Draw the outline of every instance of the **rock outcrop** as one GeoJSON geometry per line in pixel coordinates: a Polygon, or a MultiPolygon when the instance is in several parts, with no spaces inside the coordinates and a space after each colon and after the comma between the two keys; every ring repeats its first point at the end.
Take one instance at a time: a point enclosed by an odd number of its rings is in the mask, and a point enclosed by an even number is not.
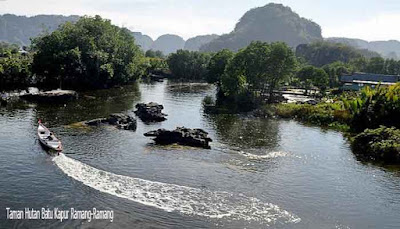
{"type": "Polygon", "coordinates": [[[163,105],[162,105],[155,103],[152,102],[148,103],[140,103],[135,106],[137,109],[135,113],[142,121],[147,122],[158,122],[166,120],[166,114],[162,113],[163,108],[164,109],[163,105]]]}
{"type": "Polygon", "coordinates": [[[137,123],[136,119],[128,115],[122,114],[112,114],[107,118],[100,118],[87,121],[84,122],[85,125],[92,126],[98,126],[102,124],[106,124],[113,125],[120,129],[129,130],[136,130],[137,127],[137,123]]]}
{"type": "Polygon", "coordinates": [[[21,98],[29,101],[42,102],[64,102],[73,100],[78,99],[78,93],[74,91],[70,90],[51,90],[53,91],[48,91],[36,93],[32,93],[26,94],[20,96],[21,98]]]}
{"type": "Polygon", "coordinates": [[[157,130],[148,132],[143,135],[149,137],[155,137],[154,140],[156,144],[164,145],[173,144],[177,144],[203,148],[210,149],[209,142],[212,142],[212,139],[208,137],[208,133],[201,129],[193,129],[182,127],[178,127],[174,130],[159,129],[157,130]]]}

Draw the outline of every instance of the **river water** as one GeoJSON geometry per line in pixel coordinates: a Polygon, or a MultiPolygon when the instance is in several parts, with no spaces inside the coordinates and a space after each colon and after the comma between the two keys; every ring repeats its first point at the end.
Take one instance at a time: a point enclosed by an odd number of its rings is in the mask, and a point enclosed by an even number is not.
{"type": "Polygon", "coordinates": [[[359,162],[353,155],[345,138],[341,133],[303,125],[295,121],[264,119],[235,115],[204,115],[201,103],[204,96],[216,94],[212,86],[179,84],[166,81],[152,84],[141,84],[106,90],[83,93],[78,101],[57,105],[14,103],[0,109],[0,227],[31,228],[57,227],[66,228],[286,228],[400,228],[400,170],[384,168],[359,162]],[[85,120],[102,117],[118,112],[133,115],[135,103],[152,101],[163,104],[168,115],[168,121],[148,125],[138,120],[137,132],[119,130],[110,126],[83,128],[71,124],[85,120]],[[214,141],[210,150],[176,146],[156,146],[142,133],[159,128],[173,129],[177,126],[205,129],[214,141]],[[50,208],[88,210],[93,209],[114,211],[113,220],[83,220],[69,219],[62,222],[58,220],[6,220],[6,207],[16,210],[50,208]],[[63,141],[65,152],[56,158],[46,154],[36,139],[36,127],[39,117],[63,141]]]}

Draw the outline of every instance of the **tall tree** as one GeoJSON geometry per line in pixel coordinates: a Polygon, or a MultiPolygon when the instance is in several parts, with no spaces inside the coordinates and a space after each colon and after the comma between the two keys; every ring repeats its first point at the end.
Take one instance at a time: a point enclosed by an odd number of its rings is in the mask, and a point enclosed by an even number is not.
{"type": "Polygon", "coordinates": [[[225,72],[226,67],[231,59],[233,58],[234,54],[233,52],[227,49],[224,49],[214,54],[211,58],[207,68],[208,68],[208,74],[207,81],[210,83],[215,83],[219,84],[222,77],[225,72]]]}
{"type": "Polygon", "coordinates": [[[310,90],[312,86],[318,87],[321,91],[324,91],[329,84],[329,77],[327,73],[321,68],[317,68],[312,66],[306,66],[302,68],[297,72],[297,77],[299,78],[306,90],[306,95],[309,88],[310,90]]]}
{"type": "Polygon", "coordinates": [[[143,54],[135,43],[134,39],[128,30],[112,25],[110,21],[103,19],[99,16],[93,17],[84,17],[75,23],[67,23],[63,25],[57,30],[50,34],[46,34],[33,40],[33,48],[35,52],[33,62],[33,71],[38,77],[39,82],[52,87],[57,86],[62,82],[64,86],[74,88],[99,88],[106,87],[118,84],[123,84],[134,80],[141,76],[144,72],[143,61],[144,61],[143,54]]]}
{"type": "Polygon", "coordinates": [[[290,75],[294,73],[297,65],[297,60],[291,48],[284,43],[280,42],[272,43],[271,44],[264,42],[257,41],[251,43],[249,46],[239,51],[228,65],[224,76],[222,80],[222,88],[229,94],[239,93],[244,87],[254,94],[263,95],[268,92],[270,100],[271,102],[273,97],[273,92],[281,82],[287,80],[290,75]],[[237,85],[232,86],[232,83],[237,83],[237,85]]]}
{"type": "Polygon", "coordinates": [[[208,71],[207,68],[210,58],[210,54],[193,51],[183,50],[178,50],[177,52],[169,55],[167,61],[169,67],[173,76],[177,78],[193,80],[206,80],[208,71]]]}

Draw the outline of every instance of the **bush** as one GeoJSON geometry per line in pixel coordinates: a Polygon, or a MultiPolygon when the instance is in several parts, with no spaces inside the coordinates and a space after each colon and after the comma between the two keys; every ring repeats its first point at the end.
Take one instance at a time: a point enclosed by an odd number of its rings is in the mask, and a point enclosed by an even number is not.
{"type": "Polygon", "coordinates": [[[204,106],[215,106],[215,102],[212,96],[206,96],[203,100],[202,102],[204,106]]]}
{"type": "Polygon", "coordinates": [[[355,132],[360,132],[367,128],[377,128],[381,125],[392,127],[400,128],[400,83],[389,87],[379,87],[376,89],[365,88],[361,91],[361,95],[353,99],[347,100],[343,99],[345,106],[353,116],[353,119],[351,125],[355,132]]]}
{"type": "Polygon", "coordinates": [[[352,148],[357,154],[361,156],[369,159],[382,161],[395,164],[400,162],[400,130],[393,127],[389,128],[382,126],[380,128],[374,129],[367,129],[353,138],[352,141],[352,148]]]}

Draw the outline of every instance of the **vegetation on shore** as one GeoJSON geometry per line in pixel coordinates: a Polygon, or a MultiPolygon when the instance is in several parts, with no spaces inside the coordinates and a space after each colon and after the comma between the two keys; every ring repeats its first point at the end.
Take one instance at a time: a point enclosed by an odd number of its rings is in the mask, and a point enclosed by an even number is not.
{"type": "Polygon", "coordinates": [[[292,118],[309,123],[341,130],[350,134],[352,147],[357,154],[364,158],[382,161],[389,163],[400,163],[400,120],[397,118],[400,117],[400,83],[389,87],[379,87],[376,89],[364,88],[359,95],[345,97],[343,95],[329,103],[323,102],[316,105],[304,104],[279,104],[263,107],[264,111],[284,118],[292,118]]]}
{"type": "Polygon", "coordinates": [[[16,45],[11,45],[6,43],[0,42],[0,90],[10,90],[22,88],[27,86],[31,83],[32,79],[31,72],[31,66],[32,56],[28,54],[23,54],[19,51],[19,47],[16,45]]]}

